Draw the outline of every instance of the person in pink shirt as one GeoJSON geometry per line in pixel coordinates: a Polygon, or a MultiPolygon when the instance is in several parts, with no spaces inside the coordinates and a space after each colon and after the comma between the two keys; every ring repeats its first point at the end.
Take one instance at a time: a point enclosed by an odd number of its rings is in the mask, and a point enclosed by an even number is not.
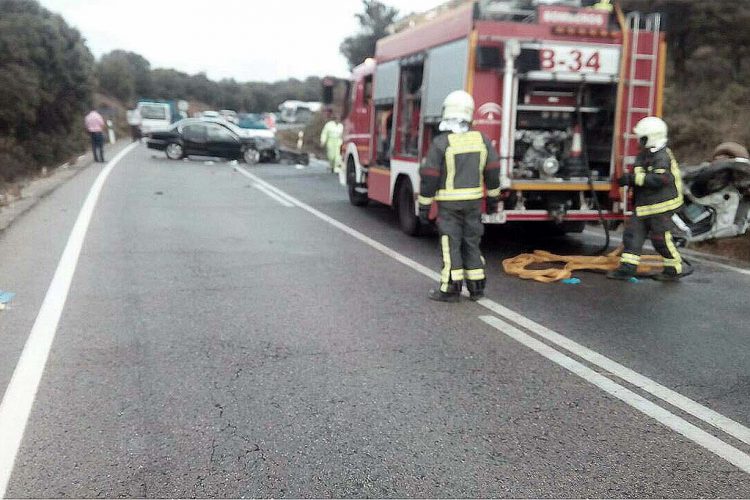
{"type": "Polygon", "coordinates": [[[106,125],[104,120],[100,113],[95,110],[93,110],[88,113],[84,119],[86,129],[89,133],[91,137],[92,147],[95,162],[105,162],[104,157],[103,150],[105,138],[104,133],[106,129],[106,125]]]}

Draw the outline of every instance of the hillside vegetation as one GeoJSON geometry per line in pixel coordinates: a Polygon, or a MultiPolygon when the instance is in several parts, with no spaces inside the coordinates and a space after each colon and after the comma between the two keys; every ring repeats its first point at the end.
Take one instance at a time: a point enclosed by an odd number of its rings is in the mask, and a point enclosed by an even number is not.
{"type": "MultiPolygon", "coordinates": [[[[43,8],[34,0],[0,0],[0,165],[0,183],[33,173],[42,167],[62,163],[87,146],[82,124],[83,114],[93,107],[102,105],[113,110],[132,106],[138,98],[182,99],[199,102],[215,109],[234,109],[240,111],[272,111],[286,99],[320,100],[321,81],[317,76],[302,81],[293,79],[271,83],[261,82],[213,81],[203,74],[190,75],[173,69],[151,68],[149,61],[139,54],[116,49],[96,61],[78,31],[70,27],[62,17],[43,8]]],[[[664,12],[669,50],[669,59],[665,100],[665,117],[671,128],[672,145],[682,162],[694,162],[705,158],[716,144],[726,139],[750,145],[750,64],[748,60],[750,41],[750,0],[721,1],[687,0],[621,0],[622,8],[664,12]]],[[[353,65],[372,53],[375,40],[386,33],[385,27],[399,16],[396,10],[374,0],[365,0],[359,19],[363,29],[342,42],[341,50],[353,65]]]]}
{"type": "Polygon", "coordinates": [[[83,116],[94,107],[108,111],[120,126],[124,120],[123,108],[133,107],[138,98],[181,99],[199,103],[201,108],[226,109],[251,112],[275,111],[281,102],[291,99],[316,101],[320,99],[321,79],[313,76],[304,80],[292,79],[275,82],[238,82],[232,79],[213,81],[202,73],[192,75],[172,69],[152,68],[148,60],[137,53],[116,50],[104,55],[96,62],[79,31],[68,25],[62,17],[40,6],[36,0],[0,0],[0,184],[33,174],[45,166],[55,166],[68,160],[86,147],[88,139],[83,129],[83,116]]]}
{"type": "Polygon", "coordinates": [[[671,144],[682,162],[694,162],[706,158],[717,144],[725,140],[731,140],[750,146],[750,28],[750,0],[718,1],[694,0],[624,0],[620,3],[624,9],[663,13],[668,46],[668,63],[664,113],[671,130],[671,144]]]}

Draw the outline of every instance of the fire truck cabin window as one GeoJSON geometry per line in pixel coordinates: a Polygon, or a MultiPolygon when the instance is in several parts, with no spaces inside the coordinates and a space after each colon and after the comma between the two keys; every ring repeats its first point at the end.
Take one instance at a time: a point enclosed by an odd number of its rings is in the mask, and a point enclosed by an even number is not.
{"type": "Polygon", "coordinates": [[[401,67],[401,76],[399,102],[398,125],[399,134],[397,143],[398,153],[405,156],[416,157],[419,151],[419,136],[421,113],[423,63],[401,67]]]}

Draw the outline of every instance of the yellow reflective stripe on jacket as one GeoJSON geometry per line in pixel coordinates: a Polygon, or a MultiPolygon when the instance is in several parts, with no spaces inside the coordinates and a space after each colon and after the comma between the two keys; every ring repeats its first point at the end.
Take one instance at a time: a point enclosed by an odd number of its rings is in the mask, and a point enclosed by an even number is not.
{"type": "Polygon", "coordinates": [[[480,199],[483,197],[483,191],[481,187],[475,188],[455,189],[451,190],[443,189],[437,191],[434,199],[438,201],[464,201],[480,199]]]}
{"type": "Polygon", "coordinates": [[[655,204],[636,207],[636,216],[646,216],[659,214],[675,210],[683,205],[682,181],[678,163],[670,149],[667,147],[667,152],[670,158],[670,170],[674,179],[677,196],[670,200],[655,204]]]}
{"type": "Polygon", "coordinates": [[[643,186],[644,182],[645,182],[646,172],[644,168],[642,167],[635,167],[634,170],[635,175],[634,178],[634,182],[636,186],[643,186]]]}
{"type": "Polygon", "coordinates": [[[484,269],[480,268],[478,269],[473,269],[467,270],[465,271],[466,277],[469,280],[480,280],[485,279],[486,275],[484,269]]]}
{"type": "Polygon", "coordinates": [[[627,253],[623,253],[621,256],[620,262],[622,263],[631,264],[637,266],[639,265],[640,261],[640,256],[635,254],[627,253]]]}
{"type": "Polygon", "coordinates": [[[419,194],[418,199],[418,203],[421,205],[431,205],[433,201],[434,197],[425,197],[419,194]]]}
{"type": "Polygon", "coordinates": [[[501,193],[501,189],[499,188],[495,189],[491,189],[487,191],[487,196],[490,197],[499,197],[501,193]]]}
{"type": "Polygon", "coordinates": [[[483,140],[481,133],[476,131],[471,131],[461,134],[449,134],[448,139],[449,145],[445,152],[446,166],[446,175],[445,190],[450,191],[455,190],[455,178],[456,172],[455,159],[457,155],[471,153],[478,153],[480,156],[479,188],[483,188],[483,173],[486,163],[488,152],[483,140]]]}
{"type": "Polygon", "coordinates": [[[683,200],[682,193],[678,197],[664,202],[646,206],[636,207],[636,215],[640,217],[644,216],[655,215],[675,210],[683,205],[683,200]]]}
{"type": "Polygon", "coordinates": [[[667,152],[670,158],[670,169],[673,176],[675,180],[675,185],[679,194],[680,199],[682,199],[682,182],[681,173],[679,169],[679,165],[671,150],[667,147],[667,152]]]}

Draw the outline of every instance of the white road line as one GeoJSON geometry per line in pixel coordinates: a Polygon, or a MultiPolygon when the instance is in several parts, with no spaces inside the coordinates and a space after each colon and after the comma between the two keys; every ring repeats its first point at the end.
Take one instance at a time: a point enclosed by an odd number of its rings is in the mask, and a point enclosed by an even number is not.
{"type": "MultiPolygon", "coordinates": [[[[594,351],[589,349],[546,327],[489,299],[484,298],[476,303],[518,325],[599,367],[633,385],[717,428],[729,435],[745,443],[750,445],[750,429],[745,426],[670,389],[594,351]]],[[[234,167],[243,170],[245,175],[301,208],[377,250],[435,281],[439,280],[438,273],[380,243],[352,228],[311,207],[260,178],[239,167],[234,167]]]]}
{"type": "Polygon", "coordinates": [[[265,194],[282,205],[286,207],[294,207],[294,205],[285,199],[275,194],[265,187],[257,183],[252,186],[265,194]]]}
{"type": "Polygon", "coordinates": [[[723,269],[737,273],[745,275],[750,276],[750,270],[744,269],[729,265],[718,262],[708,259],[696,256],[696,255],[691,253],[689,254],[686,253],[690,260],[698,261],[705,264],[723,269]]]}
{"type": "MultiPolygon", "coordinates": [[[[737,273],[750,276],[750,270],[737,267],[722,263],[708,258],[702,257],[698,252],[687,249],[680,249],[680,252],[689,257],[689,260],[692,260],[737,273]]],[[[595,231],[587,229],[582,233],[604,239],[604,235],[595,231]]],[[[621,243],[623,238],[616,235],[611,235],[609,239],[621,243]]],[[[653,247],[647,244],[646,248],[653,250],[653,247]]]]}
{"type": "Polygon", "coordinates": [[[435,280],[439,280],[439,274],[411,259],[402,255],[386,246],[372,239],[360,232],[332,218],[284,192],[260,178],[248,172],[242,167],[233,167],[238,171],[249,178],[260,184],[299,207],[372,247],[394,259],[435,280]]]}
{"type": "Polygon", "coordinates": [[[0,405],[0,487],[0,498],[4,497],[16,457],[45,367],[77,265],[82,246],[100,194],[107,178],[117,163],[139,143],[135,143],[128,146],[115,156],[100,173],[93,184],[80,211],[63,252],[36,319],[0,405]]]}
{"type": "Polygon", "coordinates": [[[674,391],[596,352],[501,305],[488,299],[481,299],[478,303],[493,312],[509,320],[575,355],[674,406],[715,427],[745,443],[750,445],[750,429],[741,424],[674,391]]]}
{"type": "Polygon", "coordinates": [[[731,463],[746,473],[750,473],[750,456],[702,430],[694,425],[602,375],[516,328],[492,316],[481,316],[480,319],[511,338],[528,347],[549,360],[568,370],[639,411],[656,420],[662,424],[731,463]]]}

